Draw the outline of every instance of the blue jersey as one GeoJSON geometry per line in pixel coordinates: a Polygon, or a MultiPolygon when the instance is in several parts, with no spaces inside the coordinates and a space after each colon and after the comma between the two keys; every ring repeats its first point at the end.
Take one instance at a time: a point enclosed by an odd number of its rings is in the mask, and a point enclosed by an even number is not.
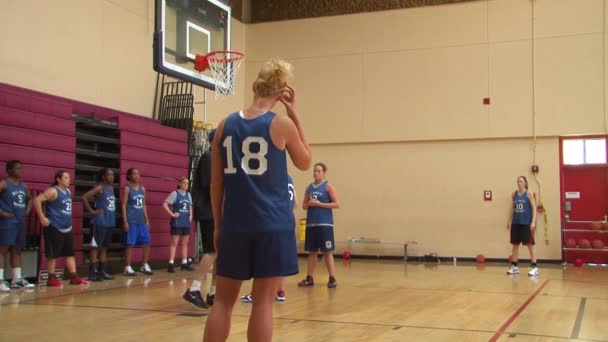
{"type": "Polygon", "coordinates": [[[127,214],[127,224],[146,224],[143,208],[144,208],[144,195],[143,188],[140,184],[139,187],[136,191],[131,184],[128,185],[129,191],[126,210],[127,214]]]}
{"type": "MultiPolygon", "coordinates": [[[[307,217],[306,226],[333,226],[333,213],[332,209],[323,208],[317,207],[308,207],[307,212],[307,217]]],[[[308,192],[308,196],[310,200],[315,199],[322,203],[331,203],[332,201],[327,190],[328,183],[325,181],[318,185],[313,183],[309,185],[308,192]]]]}
{"type": "Polygon", "coordinates": [[[0,196],[0,209],[5,212],[12,213],[15,217],[10,219],[2,217],[0,217],[0,227],[4,227],[4,224],[13,224],[19,222],[23,222],[24,220],[26,205],[26,192],[25,187],[21,181],[16,185],[8,179],[5,179],[6,189],[0,196]]]}
{"type": "Polygon", "coordinates": [[[103,192],[95,197],[95,208],[103,210],[103,213],[92,218],[91,222],[97,227],[103,227],[112,228],[116,226],[116,201],[113,187],[111,186],[106,187],[104,184],[100,184],[102,191],[103,192]]]}
{"type": "Polygon", "coordinates": [[[285,150],[277,150],[270,137],[270,125],[276,114],[270,111],[253,119],[245,119],[238,113],[233,113],[226,119],[220,143],[222,154],[224,170],[224,195],[223,230],[230,232],[281,232],[293,230],[295,223],[288,192],[285,188],[288,182],[285,150]]]}
{"type": "Polygon", "coordinates": [[[177,228],[190,228],[190,214],[191,202],[190,197],[188,192],[183,193],[183,194],[179,191],[175,191],[176,195],[175,201],[173,203],[173,213],[179,213],[179,217],[171,219],[171,226],[177,228]]]}
{"type": "Polygon", "coordinates": [[[520,196],[516,190],[513,196],[513,206],[514,204],[513,212],[513,216],[512,223],[515,224],[530,225],[532,222],[533,214],[532,210],[533,210],[531,203],[528,197],[527,190],[520,196]]]}
{"type": "Polygon", "coordinates": [[[294,186],[292,177],[288,175],[288,190],[290,201],[291,208],[294,208],[295,196],[295,186],[294,186]]]}
{"type": "Polygon", "coordinates": [[[63,232],[69,232],[72,228],[72,204],[71,193],[69,189],[62,189],[58,186],[54,186],[57,193],[57,198],[53,201],[47,201],[46,206],[46,215],[52,226],[57,229],[63,232]]]}

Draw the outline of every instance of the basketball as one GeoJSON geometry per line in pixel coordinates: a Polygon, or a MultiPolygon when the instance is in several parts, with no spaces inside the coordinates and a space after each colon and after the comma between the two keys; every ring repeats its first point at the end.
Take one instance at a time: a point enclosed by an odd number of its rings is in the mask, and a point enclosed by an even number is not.
{"type": "Polygon", "coordinates": [[[575,261],[574,265],[577,267],[581,267],[584,263],[584,260],[581,258],[577,258],[575,261]]]}
{"type": "Polygon", "coordinates": [[[579,248],[590,248],[591,246],[591,244],[589,240],[587,239],[582,239],[578,241],[578,244],[579,248]]]}
{"type": "Polygon", "coordinates": [[[575,248],[577,246],[576,241],[576,240],[572,238],[568,238],[566,241],[566,244],[565,244],[567,248],[575,248]]]}
{"type": "Polygon", "coordinates": [[[343,254],[343,259],[348,260],[350,259],[351,255],[349,251],[344,251],[343,254]]]}
{"type": "Polygon", "coordinates": [[[592,230],[600,230],[604,227],[603,226],[602,222],[592,222],[589,224],[589,228],[592,230]]]}
{"type": "Polygon", "coordinates": [[[476,259],[477,261],[477,263],[485,263],[486,259],[484,255],[483,254],[479,254],[476,259]]]}
{"type": "Polygon", "coordinates": [[[605,245],[603,241],[598,239],[594,239],[591,244],[593,249],[602,249],[606,246],[605,245]]]}

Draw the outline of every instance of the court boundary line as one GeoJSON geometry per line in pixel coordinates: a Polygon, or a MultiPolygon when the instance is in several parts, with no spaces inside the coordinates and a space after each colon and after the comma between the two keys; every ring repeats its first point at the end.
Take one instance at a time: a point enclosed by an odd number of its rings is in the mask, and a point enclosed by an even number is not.
{"type": "Polygon", "coordinates": [[[582,297],[580,301],[579,307],[573,328],[570,338],[574,339],[578,339],[580,332],[582,321],[584,315],[587,298],[586,297],[582,297]]]}
{"type": "MultiPolygon", "coordinates": [[[[496,332],[491,330],[469,329],[425,326],[397,324],[366,322],[338,321],[314,319],[301,319],[286,317],[273,317],[273,320],[286,321],[293,324],[301,322],[306,322],[330,324],[357,325],[362,326],[373,326],[391,328],[391,330],[398,330],[404,328],[449,331],[479,333],[486,333],[490,334],[496,332]]],[[[53,306],[113,310],[138,311],[149,312],[166,313],[178,315],[185,313],[195,313],[200,314],[195,317],[184,315],[182,317],[195,318],[201,318],[208,317],[209,311],[201,311],[197,310],[193,311],[174,311],[166,309],[146,309],[138,308],[116,307],[88,305],[66,304],[28,303],[23,303],[24,305],[39,306],[53,306]]],[[[547,335],[519,332],[511,332],[511,334],[538,337],[555,338],[557,339],[570,340],[570,337],[547,335]]],[[[250,315],[233,314],[233,317],[248,318],[250,315]]],[[[578,338],[582,341],[597,342],[602,342],[601,340],[585,339],[578,338]]]]}
{"type": "Polygon", "coordinates": [[[548,278],[536,291],[532,293],[524,303],[513,313],[511,315],[500,327],[489,341],[490,342],[494,342],[498,340],[498,339],[515,320],[528,306],[538,295],[545,287],[549,282],[548,278]]]}

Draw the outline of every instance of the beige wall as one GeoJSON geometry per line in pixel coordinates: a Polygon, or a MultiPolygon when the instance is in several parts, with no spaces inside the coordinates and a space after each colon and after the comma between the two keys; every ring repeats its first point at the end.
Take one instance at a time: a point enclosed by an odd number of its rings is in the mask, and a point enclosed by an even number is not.
{"type": "MultiPolygon", "coordinates": [[[[541,167],[542,194],[549,213],[549,245],[539,244],[539,257],[556,259],[560,257],[558,136],[573,134],[604,134],[608,132],[606,112],[606,0],[488,0],[461,4],[251,25],[232,20],[232,47],[248,55],[237,79],[236,96],[219,101],[208,91],[207,121],[215,125],[224,116],[250,102],[249,89],[262,62],[273,57],[282,57],[294,62],[300,109],[308,136],[313,144],[314,159],[328,163],[330,180],[336,185],[343,207],[336,211],[337,239],[360,235],[390,240],[419,240],[412,254],[436,252],[440,255],[506,257],[509,249],[505,227],[509,193],[515,186],[515,178],[521,174],[531,177],[528,170],[534,159],[541,167]],[[494,190],[494,202],[482,202],[482,190],[494,190]],[[482,106],[482,97],[491,97],[492,106],[482,106]],[[533,135],[540,137],[535,148],[533,135]]],[[[155,77],[151,64],[153,0],[5,1],[0,16],[0,81],[144,115],[151,114],[155,77]]],[[[311,174],[292,170],[301,196],[311,174]]],[[[203,120],[203,105],[196,104],[196,119],[203,120]]],[[[196,88],[197,103],[202,101],[203,88],[196,88]]],[[[542,222],[537,239],[544,240],[542,222]]]]}
{"type": "MultiPolygon", "coordinates": [[[[248,61],[247,82],[251,82],[260,63],[270,57],[283,56],[295,64],[301,111],[313,148],[315,160],[327,162],[330,170],[328,178],[336,185],[343,207],[336,211],[336,236],[342,241],[351,236],[365,236],[391,240],[417,240],[420,244],[411,250],[413,254],[436,252],[440,255],[473,257],[479,252],[491,257],[506,258],[509,254],[508,236],[505,228],[510,195],[518,175],[533,177],[528,170],[534,159],[541,167],[539,179],[549,221],[548,244],[544,243],[544,220],[538,225],[539,257],[555,259],[561,258],[559,224],[559,135],[606,133],[605,86],[605,0],[492,0],[460,4],[334,17],[249,25],[246,31],[248,61]],[[483,202],[483,190],[494,190],[494,202],[483,202]],[[492,106],[484,106],[481,99],[491,97],[492,106]],[[532,24],[533,2],[535,20],[533,41],[532,24]],[[539,136],[535,149],[533,135],[539,136]]],[[[293,171],[300,193],[311,179],[310,173],[293,171]]],[[[533,181],[530,188],[538,193],[540,187],[533,181]]]]}
{"type": "MultiPolygon", "coordinates": [[[[3,1],[0,13],[0,81],[56,95],[79,100],[146,116],[152,115],[156,74],[152,68],[152,41],[154,29],[154,0],[60,0],[56,1],[10,0],[3,1]]],[[[233,48],[244,50],[244,25],[233,19],[233,48]]],[[[213,118],[216,111],[225,111],[224,107],[243,102],[241,97],[217,104],[212,95],[208,101],[213,118]]],[[[202,106],[197,106],[197,117],[202,118],[202,106]]],[[[202,88],[197,92],[202,94],[202,88]]]]}

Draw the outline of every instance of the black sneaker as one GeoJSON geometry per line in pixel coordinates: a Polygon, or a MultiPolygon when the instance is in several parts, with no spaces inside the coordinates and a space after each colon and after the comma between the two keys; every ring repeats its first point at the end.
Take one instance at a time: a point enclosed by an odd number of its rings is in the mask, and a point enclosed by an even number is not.
{"type": "Polygon", "coordinates": [[[298,286],[301,287],[309,287],[314,286],[314,280],[312,276],[308,275],[307,275],[305,279],[298,283],[298,286]]]}
{"type": "Polygon", "coordinates": [[[207,305],[212,306],[214,302],[215,295],[208,294],[206,300],[207,305]]]}
{"type": "Polygon", "coordinates": [[[327,285],[328,288],[335,288],[337,287],[337,283],[335,277],[330,276],[327,285]]]}
{"type": "Polygon", "coordinates": [[[169,263],[168,266],[168,273],[175,273],[174,265],[173,263],[169,263]]]}
{"type": "Polygon", "coordinates": [[[193,305],[199,308],[206,309],[208,308],[208,306],[204,301],[202,298],[200,291],[190,291],[188,288],[182,297],[182,298],[193,305]]]}
{"type": "Polygon", "coordinates": [[[104,280],[100,273],[94,270],[89,272],[88,280],[94,282],[101,282],[104,280]]]}
{"type": "Polygon", "coordinates": [[[181,270],[189,271],[193,271],[195,270],[191,265],[191,264],[187,262],[188,263],[182,263],[181,266],[181,270]]]}
{"type": "Polygon", "coordinates": [[[98,276],[102,277],[105,280],[111,280],[115,279],[111,275],[104,271],[99,271],[98,274],[98,276]]]}

